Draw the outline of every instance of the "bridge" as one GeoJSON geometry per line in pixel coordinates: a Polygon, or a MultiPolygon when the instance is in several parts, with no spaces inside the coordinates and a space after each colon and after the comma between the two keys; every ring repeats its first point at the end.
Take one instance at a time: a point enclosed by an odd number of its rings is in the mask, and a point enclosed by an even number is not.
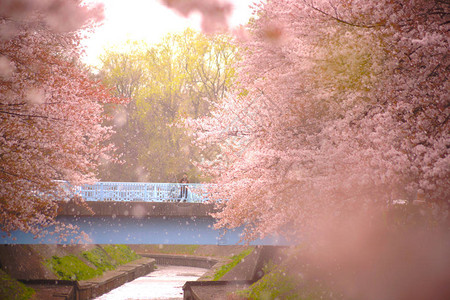
{"type": "Polygon", "coordinates": [[[194,202],[196,203],[208,201],[208,191],[212,184],[204,184],[192,183],[188,184],[174,183],[157,183],[135,182],[98,182],[94,184],[88,184],[81,186],[72,186],[68,183],[63,181],[58,181],[72,197],[76,195],[81,197],[86,201],[126,201],[163,202],[194,202]]]}
{"type": "MultiPolygon", "coordinates": [[[[221,230],[214,230],[215,219],[210,215],[215,212],[214,204],[205,203],[208,198],[208,184],[146,183],[112,182],[99,182],[95,184],[76,187],[66,186],[70,192],[67,201],[60,201],[57,220],[75,225],[88,234],[90,239],[83,242],[95,244],[191,244],[232,245],[237,244],[241,241],[242,228],[225,232],[221,230]],[[86,201],[84,206],[70,199],[76,196],[80,196],[86,201]]],[[[30,234],[16,231],[9,237],[0,237],[0,244],[34,244],[38,243],[51,244],[70,243],[76,236],[70,236],[65,240],[58,240],[54,235],[49,235],[36,239],[30,234]]],[[[253,242],[254,245],[282,245],[287,243],[280,237],[274,236],[253,242]]]]}

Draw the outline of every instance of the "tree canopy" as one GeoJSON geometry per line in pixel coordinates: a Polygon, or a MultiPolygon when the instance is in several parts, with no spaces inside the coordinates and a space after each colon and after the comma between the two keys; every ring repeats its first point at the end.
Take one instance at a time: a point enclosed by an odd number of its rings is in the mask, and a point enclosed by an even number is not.
{"type": "Polygon", "coordinates": [[[198,150],[192,146],[186,129],[176,125],[182,118],[189,117],[197,118],[208,114],[212,106],[223,97],[232,84],[234,76],[233,64],[236,60],[237,50],[230,42],[230,38],[224,35],[207,36],[189,29],[181,33],[168,35],[159,44],[149,45],[142,42],[130,42],[122,47],[126,51],[107,50],[102,57],[101,76],[106,85],[115,89],[117,95],[132,98],[128,105],[111,108],[116,116],[114,141],[122,158],[123,164],[116,163],[105,164],[101,170],[102,180],[123,181],[142,181],[171,182],[176,181],[180,173],[187,172],[193,177],[200,176],[191,162],[201,160],[198,150]]]}
{"type": "Polygon", "coordinates": [[[101,157],[107,155],[111,147],[105,143],[111,133],[111,128],[101,126],[104,119],[102,103],[117,102],[100,83],[90,80],[87,71],[78,63],[81,52],[79,45],[82,35],[80,29],[90,30],[99,20],[97,9],[88,9],[76,1],[59,1],[56,7],[49,1],[45,3],[24,3],[23,7],[6,7],[1,10],[0,19],[0,170],[0,225],[2,230],[6,232],[19,229],[36,233],[43,227],[53,224],[57,207],[55,202],[65,194],[56,180],[65,180],[77,185],[95,180],[97,164],[101,157]],[[71,17],[61,19],[61,14],[71,17]]]}
{"type": "Polygon", "coordinates": [[[239,44],[242,59],[237,69],[238,89],[223,100],[211,116],[189,121],[197,133],[197,141],[201,144],[219,144],[223,150],[215,159],[205,162],[204,169],[215,177],[220,186],[216,194],[218,199],[230,199],[221,203],[223,210],[217,214],[219,227],[246,227],[247,238],[251,239],[275,232],[296,235],[307,228],[347,214],[356,209],[371,206],[384,206],[394,199],[423,199],[430,203],[446,204],[450,196],[449,126],[448,39],[449,4],[441,1],[266,1],[255,8],[255,14],[239,44]]]}

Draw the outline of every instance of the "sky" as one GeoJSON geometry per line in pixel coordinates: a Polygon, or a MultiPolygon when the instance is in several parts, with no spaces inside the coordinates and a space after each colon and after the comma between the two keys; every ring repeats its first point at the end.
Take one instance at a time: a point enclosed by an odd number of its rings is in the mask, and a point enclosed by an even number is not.
{"type": "MultiPolygon", "coordinates": [[[[98,62],[98,57],[103,51],[106,48],[119,44],[128,40],[144,40],[148,43],[157,43],[164,36],[168,33],[180,32],[189,27],[200,31],[200,26],[201,18],[199,14],[191,14],[188,19],[182,16],[161,4],[159,0],[88,0],[87,3],[104,3],[104,12],[105,18],[102,26],[96,29],[95,33],[88,39],[83,42],[86,47],[86,55],[84,59],[85,63],[95,66],[98,62]]],[[[252,11],[249,7],[255,0],[229,0],[233,5],[234,9],[229,21],[229,25],[233,27],[247,22],[251,15],[252,11]]]]}

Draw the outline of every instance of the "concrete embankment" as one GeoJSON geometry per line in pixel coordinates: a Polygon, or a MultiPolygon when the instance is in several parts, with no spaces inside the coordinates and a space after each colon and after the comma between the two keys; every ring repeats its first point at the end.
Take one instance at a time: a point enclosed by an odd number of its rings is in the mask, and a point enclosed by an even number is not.
{"type": "Polygon", "coordinates": [[[118,287],[137,278],[144,276],[155,269],[155,259],[143,258],[121,266],[116,269],[111,271],[107,271],[102,275],[93,279],[80,281],[60,280],[50,280],[46,279],[36,280],[19,280],[35,290],[36,293],[33,299],[57,300],[61,299],[68,300],[86,300],[93,299],[118,287]]]}
{"type": "MultiPolygon", "coordinates": [[[[211,279],[215,271],[230,260],[231,256],[238,254],[247,248],[246,246],[188,245],[129,245],[127,246],[142,256],[142,258],[117,267],[113,270],[103,272],[101,276],[86,280],[62,280],[46,266],[47,261],[53,257],[77,256],[87,264],[94,267],[82,254],[105,248],[112,245],[39,245],[0,245],[0,267],[14,278],[18,279],[35,289],[37,293],[34,299],[44,299],[48,300],[59,299],[75,300],[86,299],[91,299],[134,279],[145,275],[151,272],[156,264],[198,267],[210,269],[200,280],[206,282],[211,279]]],[[[252,266],[246,274],[254,273],[255,266],[252,266]]]]}
{"type": "MultiPolygon", "coordinates": [[[[268,261],[277,262],[283,260],[283,255],[281,249],[284,247],[270,246],[257,246],[252,252],[218,281],[209,281],[205,280],[191,281],[186,282],[183,287],[184,293],[184,300],[199,300],[216,299],[214,300],[228,299],[227,295],[238,290],[245,289],[258,280],[264,275],[262,270],[264,266],[268,261]]],[[[215,266],[211,269],[216,269],[220,266],[215,266]]]]}
{"type": "Polygon", "coordinates": [[[79,300],[92,299],[110,291],[126,283],[143,276],[151,272],[155,269],[155,260],[150,258],[143,258],[123,265],[114,270],[105,272],[102,276],[87,280],[79,281],[77,286],[76,293],[78,295],[75,299],[79,300]]]}
{"type": "Polygon", "coordinates": [[[125,246],[105,245],[44,245],[0,245],[0,267],[13,278],[22,282],[36,290],[35,299],[43,299],[50,300],[57,299],[78,300],[91,299],[109,291],[125,283],[152,272],[155,267],[155,260],[147,257],[140,258],[125,246]],[[86,277],[87,271],[94,275],[89,279],[82,280],[76,277],[86,277]],[[105,268],[107,260],[109,265],[105,268]]]}
{"type": "Polygon", "coordinates": [[[156,264],[160,265],[164,265],[183,266],[200,268],[209,269],[218,263],[219,259],[215,259],[210,257],[203,257],[187,255],[159,254],[155,253],[153,254],[139,254],[143,256],[154,259],[156,264]]]}

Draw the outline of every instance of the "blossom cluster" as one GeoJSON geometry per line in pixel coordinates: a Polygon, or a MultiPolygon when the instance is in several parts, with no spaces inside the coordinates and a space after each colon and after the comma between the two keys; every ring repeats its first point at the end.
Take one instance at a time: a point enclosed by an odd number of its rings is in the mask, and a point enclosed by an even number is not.
{"type": "MultiPolygon", "coordinates": [[[[101,19],[98,7],[90,8],[81,5],[79,1],[32,1],[23,0],[19,1],[2,1],[0,5],[0,204],[0,224],[2,231],[7,232],[18,229],[27,232],[37,233],[43,228],[53,224],[57,211],[56,201],[64,198],[65,192],[57,180],[65,180],[77,185],[94,181],[97,162],[112,148],[106,141],[111,133],[111,129],[101,126],[104,118],[102,103],[120,101],[109,95],[108,91],[97,82],[91,80],[87,71],[78,61],[82,50],[79,44],[82,37],[81,29],[89,29],[101,19]]],[[[72,226],[65,226],[69,230],[73,230],[72,226]]]]}
{"type": "Polygon", "coordinates": [[[252,239],[272,232],[295,234],[326,219],[344,215],[354,210],[375,206],[382,207],[394,199],[425,200],[429,203],[447,204],[450,194],[450,129],[449,120],[450,112],[448,90],[449,4],[437,1],[344,1],[336,0],[280,1],[272,0],[256,5],[254,18],[247,27],[246,38],[236,41],[242,52],[242,60],[238,67],[237,88],[226,97],[211,116],[189,122],[197,131],[197,141],[201,144],[219,144],[222,150],[215,160],[205,161],[203,169],[216,177],[220,187],[216,192],[218,199],[229,199],[218,214],[218,227],[236,227],[244,225],[247,229],[247,238],[252,239]]]}

